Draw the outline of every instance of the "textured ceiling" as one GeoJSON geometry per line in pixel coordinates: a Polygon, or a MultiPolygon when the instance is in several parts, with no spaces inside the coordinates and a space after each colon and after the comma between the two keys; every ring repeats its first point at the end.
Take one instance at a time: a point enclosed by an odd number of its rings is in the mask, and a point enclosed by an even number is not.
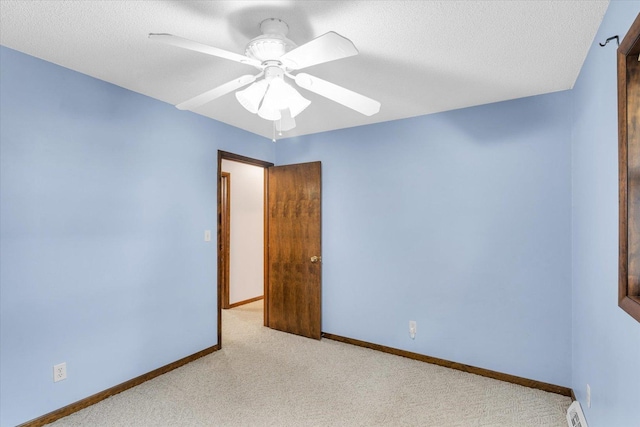
{"type": "MultiPolygon", "coordinates": [[[[302,89],[298,90],[313,103],[296,118],[297,127],[282,136],[287,137],[386,121],[563,90],[572,88],[608,5],[608,1],[209,1],[150,0],[146,1],[72,0],[17,1],[0,0],[0,44],[171,104],[177,104],[244,74],[254,74],[255,69],[249,66],[151,41],[147,33],[169,33],[242,54],[247,41],[260,34],[259,23],[266,18],[279,18],[290,24],[289,38],[300,45],[330,30],[349,38],[361,53],[356,56],[308,68],[304,71],[380,101],[382,106],[378,114],[368,117],[302,89]]],[[[243,109],[231,93],[197,109],[198,114],[271,138],[274,125],[243,109]]]]}

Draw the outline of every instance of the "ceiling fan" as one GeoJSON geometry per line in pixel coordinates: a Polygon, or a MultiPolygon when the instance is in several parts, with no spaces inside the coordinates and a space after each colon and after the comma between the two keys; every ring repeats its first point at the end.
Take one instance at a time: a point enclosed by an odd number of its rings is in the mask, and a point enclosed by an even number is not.
{"type": "Polygon", "coordinates": [[[261,22],[260,27],[262,34],[248,42],[244,55],[239,54],[166,33],[150,33],[148,38],[167,44],[215,56],[255,67],[261,71],[255,75],[247,74],[233,80],[176,105],[180,110],[191,110],[250,84],[247,88],[235,93],[236,98],[245,109],[267,120],[274,121],[277,130],[286,131],[295,128],[294,118],[310,104],[295,88],[285,81],[285,77],[292,80],[300,87],[325,97],[368,116],[375,114],[380,110],[380,103],[372,99],[317,77],[297,71],[311,66],[356,55],[358,51],[350,40],[334,32],[329,32],[299,46],[286,37],[289,27],[283,20],[271,18],[261,22]]]}

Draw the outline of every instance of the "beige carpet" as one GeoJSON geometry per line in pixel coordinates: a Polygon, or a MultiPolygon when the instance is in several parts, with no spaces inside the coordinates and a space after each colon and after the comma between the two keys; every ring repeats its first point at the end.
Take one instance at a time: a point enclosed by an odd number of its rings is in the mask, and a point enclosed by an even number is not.
{"type": "Polygon", "coordinates": [[[565,414],[570,402],[569,398],[329,340],[317,341],[303,338],[262,327],[262,301],[223,312],[223,349],[58,421],[52,426],[377,426],[482,426],[535,427],[550,426],[567,427],[565,414]]]}

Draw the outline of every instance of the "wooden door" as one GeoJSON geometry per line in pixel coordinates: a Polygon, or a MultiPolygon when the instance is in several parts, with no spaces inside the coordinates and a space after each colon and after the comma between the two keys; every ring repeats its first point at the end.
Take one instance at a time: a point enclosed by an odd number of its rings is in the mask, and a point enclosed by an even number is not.
{"type": "Polygon", "coordinates": [[[265,314],[266,326],[282,331],[317,339],[321,337],[321,163],[314,162],[268,168],[268,199],[267,234],[268,250],[266,270],[267,284],[265,314]]]}

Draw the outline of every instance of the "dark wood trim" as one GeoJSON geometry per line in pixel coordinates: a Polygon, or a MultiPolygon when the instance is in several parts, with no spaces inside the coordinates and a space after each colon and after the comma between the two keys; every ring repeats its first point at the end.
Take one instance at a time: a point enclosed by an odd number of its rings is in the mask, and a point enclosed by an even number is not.
{"type": "Polygon", "coordinates": [[[97,403],[103,400],[139,385],[145,382],[214,352],[220,348],[216,345],[214,345],[191,355],[132,379],[73,403],[51,412],[42,416],[19,425],[18,427],[37,427],[46,425],[97,403]]]}
{"type": "Polygon", "coordinates": [[[640,298],[631,296],[623,297],[619,302],[619,307],[621,308],[639,322],[640,322],[640,298]]]}
{"type": "Polygon", "coordinates": [[[570,396],[572,400],[572,401],[576,401],[577,399],[576,395],[575,394],[573,389],[570,389],[570,396]]]}
{"type": "Polygon", "coordinates": [[[230,280],[230,224],[231,215],[230,211],[231,191],[231,174],[227,172],[220,172],[221,178],[219,182],[221,194],[220,201],[220,219],[221,223],[220,227],[221,231],[219,252],[220,250],[220,263],[219,270],[221,279],[220,284],[222,292],[222,308],[226,309],[230,308],[230,288],[229,284],[230,280]]]}
{"type": "Polygon", "coordinates": [[[217,331],[217,344],[220,349],[222,346],[222,308],[223,302],[222,291],[222,287],[221,283],[223,282],[221,265],[223,264],[222,241],[223,236],[222,233],[222,190],[219,184],[221,182],[222,172],[222,168],[223,152],[218,151],[217,168],[217,176],[216,180],[217,194],[216,198],[217,208],[216,218],[217,220],[217,278],[217,331]]]}
{"type": "Polygon", "coordinates": [[[264,258],[263,263],[263,296],[264,294],[263,324],[265,327],[269,327],[268,319],[269,319],[268,289],[269,267],[268,237],[269,223],[268,198],[269,196],[268,188],[269,180],[269,172],[268,168],[264,168],[264,188],[263,192],[264,198],[264,220],[263,233],[264,249],[263,254],[264,258]]]}
{"type": "MultiPolygon", "coordinates": [[[[218,246],[217,257],[218,272],[217,273],[217,320],[218,324],[217,333],[217,346],[222,349],[222,304],[221,273],[220,264],[221,266],[221,246],[220,244],[222,236],[221,226],[221,200],[222,194],[220,185],[217,185],[217,242],[218,246]]],[[[265,168],[265,176],[266,174],[266,169],[274,164],[266,161],[255,159],[240,155],[220,150],[218,150],[217,169],[217,183],[220,182],[222,170],[222,160],[229,160],[261,167],[265,168]]],[[[264,247],[265,257],[268,250],[266,238],[264,247]]],[[[267,213],[266,205],[264,213],[266,222],[267,213]]],[[[266,292],[264,295],[265,300],[269,297],[266,292]]],[[[267,196],[266,191],[264,195],[266,201],[267,196]]]]}
{"type": "Polygon", "coordinates": [[[618,104],[619,162],[619,286],[618,301],[620,306],[627,293],[627,262],[628,258],[627,247],[627,237],[628,233],[627,224],[627,145],[626,106],[627,108],[626,91],[626,78],[619,78],[623,75],[626,75],[626,56],[621,54],[620,50],[618,50],[617,62],[618,76],[618,104]]]}
{"type": "MultiPolygon", "coordinates": [[[[630,251],[634,260],[629,261],[630,247],[637,248],[640,244],[640,233],[636,230],[629,238],[629,224],[639,224],[640,220],[637,196],[629,197],[629,166],[633,167],[632,175],[638,175],[638,153],[640,149],[640,130],[634,124],[640,120],[640,115],[638,111],[638,97],[640,97],[640,66],[637,56],[640,51],[640,15],[639,13],[619,47],[617,56],[618,104],[619,172],[619,261],[618,306],[640,323],[640,262],[637,258],[637,249],[630,251]],[[633,208],[628,207],[631,201],[633,208]]],[[[639,182],[635,181],[632,194],[637,194],[639,182]]]]}
{"type": "Polygon", "coordinates": [[[264,296],[259,296],[257,297],[256,297],[241,301],[230,304],[228,308],[234,308],[247,304],[264,299],[264,296]]]}
{"type": "Polygon", "coordinates": [[[623,54],[626,56],[638,55],[640,52],[640,15],[639,13],[632,25],[620,44],[618,48],[618,52],[623,54]]]}
{"type": "Polygon", "coordinates": [[[437,365],[466,372],[531,388],[537,389],[566,396],[572,396],[572,391],[570,388],[516,376],[450,361],[421,354],[398,349],[381,345],[344,337],[328,333],[323,333],[321,337],[341,342],[371,349],[428,363],[437,365]]]}
{"type": "Polygon", "coordinates": [[[218,152],[220,163],[221,164],[222,159],[253,165],[265,168],[275,165],[273,163],[251,158],[244,156],[224,151],[219,150],[218,152]]]}

